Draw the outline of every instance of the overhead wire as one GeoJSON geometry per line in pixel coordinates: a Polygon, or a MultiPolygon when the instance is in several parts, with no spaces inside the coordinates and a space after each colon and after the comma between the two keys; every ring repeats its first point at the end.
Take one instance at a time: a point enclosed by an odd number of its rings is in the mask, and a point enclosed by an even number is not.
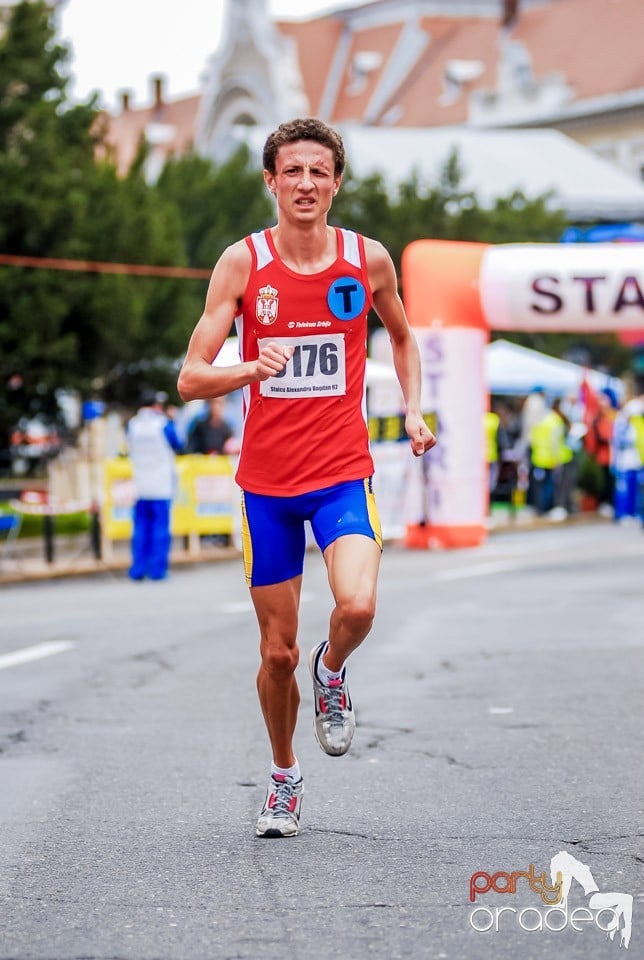
{"type": "Polygon", "coordinates": [[[0,266],[9,266],[27,268],[34,268],[69,271],[144,276],[152,276],[181,279],[208,279],[212,271],[208,269],[141,264],[132,264],[104,261],[82,260],[21,255],[0,253],[0,266]]]}

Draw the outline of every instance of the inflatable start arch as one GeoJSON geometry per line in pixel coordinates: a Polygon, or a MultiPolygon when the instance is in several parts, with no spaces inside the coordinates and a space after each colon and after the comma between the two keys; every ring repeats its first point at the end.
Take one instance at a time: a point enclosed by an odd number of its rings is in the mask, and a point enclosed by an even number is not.
{"type": "Polygon", "coordinates": [[[431,477],[427,492],[428,524],[422,528],[425,541],[448,547],[475,546],[484,541],[487,497],[482,424],[488,401],[484,372],[484,349],[490,330],[591,332],[608,331],[641,331],[644,341],[644,244],[514,244],[494,246],[480,243],[422,240],[409,244],[402,256],[402,277],[406,310],[421,350],[425,409],[435,411],[439,426],[439,444],[431,453],[431,477]]]}

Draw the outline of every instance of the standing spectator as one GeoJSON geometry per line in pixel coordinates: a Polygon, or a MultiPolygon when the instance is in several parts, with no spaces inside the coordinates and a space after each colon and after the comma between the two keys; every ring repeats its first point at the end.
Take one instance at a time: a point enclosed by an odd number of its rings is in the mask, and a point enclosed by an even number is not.
{"type": "Polygon", "coordinates": [[[537,507],[536,500],[537,493],[535,483],[533,461],[531,447],[531,432],[534,426],[542,420],[548,410],[545,398],[545,389],[541,386],[535,386],[525,400],[521,410],[521,427],[520,440],[524,453],[524,460],[527,465],[529,475],[528,479],[527,502],[531,507],[537,507]]]}
{"type": "Polygon", "coordinates": [[[644,529],[644,391],[637,399],[639,406],[639,412],[635,412],[632,417],[632,423],[635,435],[635,443],[640,459],[640,468],[638,474],[638,504],[639,518],[644,529]]]}
{"type": "Polygon", "coordinates": [[[563,421],[559,414],[554,410],[546,409],[543,417],[532,428],[530,432],[530,442],[531,460],[534,488],[534,505],[539,515],[543,515],[552,509],[554,505],[554,470],[560,464],[561,447],[565,429],[563,421]]]}
{"type": "Polygon", "coordinates": [[[228,452],[227,445],[233,434],[232,428],[224,418],[226,403],[225,396],[208,399],[205,416],[201,417],[194,422],[189,431],[187,440],[186,453],[193,454],[221,455],[228,452]]]}
{"type": "Polygon", "coordinates": [[[589,428],[585,438],[586,451],[592,456],[600,467],[602,479],[598,500],[600,514],[607,516],[613,516],[614,483],[611,468],[611,446],[614,422],[614,409],[616,405],[616,400],[612,391],[603,389],[597,396],[597,408],[589,423],[589,428]]]}
{"type": "Polygon", "coordinates": [[[641,403],[639,399],[632,399],[627,402],[617,414],[614,421],[611,450],[611,460],[614,482],[614,519],[628,522],[628,518],[636,518],[639,512],[638,493],[639,474],[643,464],[638,447],[637,419],[641,420],[641,403]]]}
{"type": "Polygon", "coordinates": [[[489,500],[491,501],[498,482],[499,472],[499,444],[498,440],[499,424],[499,415],[493,410],[489,410],[484,415],[484,433],[486,456],[486,461],[488,468],[488,484],[489,500]]]}
{"type": "Polygon", "coordinates": [[[573,496],[577,474],[577,467],[571,434],[571,422],[567,415],[562,408],[562,402],[560,398],[556,398],[553,403],[553,411],[561,421],[558,463],[554,472],[554,508],[550,516],[552,520],[564,520],[574,511],[573,496]]]}
{"type": "Polygon", "coordinates": [[[499,424],[497,434],[499,453],[499,473],[495,493],[495,499],[508,502],[514,506],[519,505],[517,494],[519,479],[519,465],[523,460],[524,455],[522,446],[520,442],[520,421],[518,416],[510,407],[503,403],[499,403],[496,408],[499,418],[499,424]]]}
{"type": "Polygon", "coordinates": [[[175,483],[174,458],[182,450],[174,425],[163,412],[163,395],[147,390],[142,397],[139,412],[127,423],[126,442],[132,465],[135,493],[132,546],[132,562],[129,572],[130,579],[139,581],[147,577],[153,580],[163,580],[167,574],[171,537],[170,532],[170,512],[175,483]]]}

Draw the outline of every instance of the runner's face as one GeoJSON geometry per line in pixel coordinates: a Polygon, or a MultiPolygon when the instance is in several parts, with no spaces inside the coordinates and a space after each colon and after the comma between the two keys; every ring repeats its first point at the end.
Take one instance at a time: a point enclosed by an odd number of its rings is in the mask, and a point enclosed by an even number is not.
{"type": "Polygon", "coordinates": [[[276,194],[280,211],[305,222],[313,220],[327,213],[340,184],[341,176],[334,176],[334,156],[331,149],[313,141],[304,140],[281,146],[276,157],[276,171],[274,175],[264,171],[265,180],[269,189],[276,194]]]}

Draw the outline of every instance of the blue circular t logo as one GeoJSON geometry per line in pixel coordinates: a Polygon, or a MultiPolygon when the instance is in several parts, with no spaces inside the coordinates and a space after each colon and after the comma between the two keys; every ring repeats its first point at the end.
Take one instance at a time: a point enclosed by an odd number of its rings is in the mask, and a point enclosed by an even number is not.
{"type": "Polygon", "coordinates": [[[353,320],[363,311],[366,300],[366,293],[364,285],[356,277],[341,277],[333,282],[328,290],[327,301],[330,311],[337,319],[345,321],[353,320]]]}

